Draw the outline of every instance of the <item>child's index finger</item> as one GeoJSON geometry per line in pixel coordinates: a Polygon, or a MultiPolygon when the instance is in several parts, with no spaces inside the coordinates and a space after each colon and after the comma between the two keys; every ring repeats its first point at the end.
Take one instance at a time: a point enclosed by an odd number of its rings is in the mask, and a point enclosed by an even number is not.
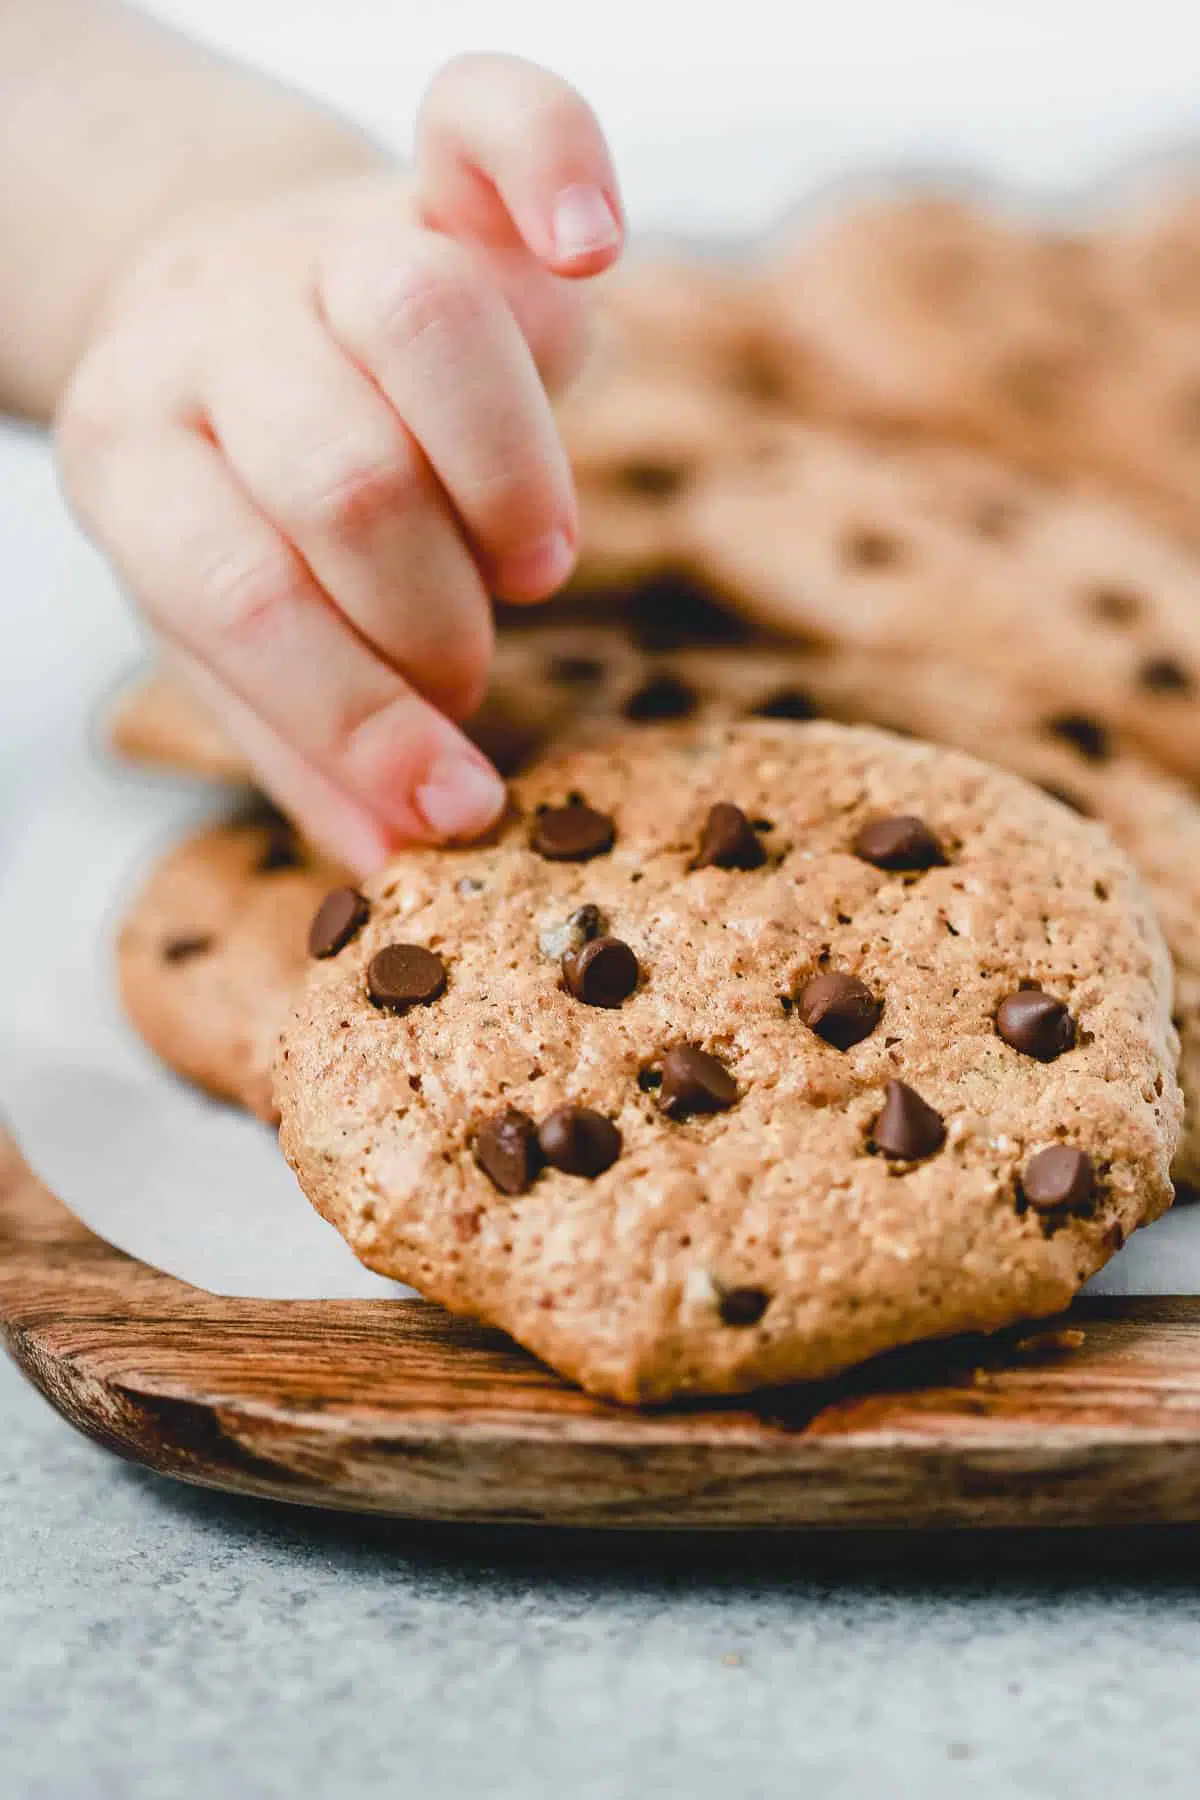
{"type": "Polygon", "coordinates": [[[436,76],[422,107],[417,126],[418,200],[425,219],[436,228],[492,245],[523,245],[553,274],[584,279],[608,269],[619,256],[625,232],[617,178],[601,127],[588,104],[561,78],[522,59],[500,55],[474,55],[455,59],[436,76]]]}

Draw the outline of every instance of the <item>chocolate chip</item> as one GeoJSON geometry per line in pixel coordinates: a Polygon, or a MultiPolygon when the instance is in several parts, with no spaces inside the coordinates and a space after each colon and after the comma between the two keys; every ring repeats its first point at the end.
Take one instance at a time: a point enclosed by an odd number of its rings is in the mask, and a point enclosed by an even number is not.
{"type": "Polygon", "coordinates": [[[441,996],[446,986],[446,968],[440,956],[422,946],[410,944],[392,944],[382,949],[372,957],[367,970],[368,993],[374,1005],[401,1014],[413,1006],[429,1004],[441,996]]]}
{"type": "Polygon", "coordinates": [[[618,467],[617,476],[620,486],[629,492],[651,501],[662,501],[672,498],[681,488],[688,475],[687,467],[648,460],[631,460],[618,467]]]}
{"type": "Polygon", "coordinates": [[[1148,658],[1142,662],[1138,670],[1138,682],[1146,689],[1153,692],[1189,693],[1194,689],[1194,682],[1188,671],[1175,658],[1161,655],[1148,658]]]}
{"type": "Polygon", "coordinates": [[[1143,601],[1140,595],[1125,587],[1103,584],[1091,589],[1088,598],[1089,607],[1094,616],[1109,624],[1124,626],[1134,623],[1143,609],[1143,601]]]}
{"type": "Polygon", "coordinates": [[[558,685],[573,686],[593,686],[602,681],[607,671],[605,662],[597,658],[565,655],[550,659],[546,667],[546,678],[558,685]]]}
{"type": "Polygon", "coordinates": [[[892,567],[904,560],[905,547],[902,541],[893,534],[877,529],[867,527],[857,529],[847,535],[843,545],[843,559],[852,566],[865,570],[877,570],[892,567]]]}
{"type": "Polygon", "coordinates": [[[732,1327],[751,1327],[761,1320],[769,1303],[769,1296],[764,1290],[754,1287],[735,1287],[721,1291],[718,1304],[719,1315],[722,1323],[732,1327]]]}
{"type": "Polygon", "coordinates": [[[917,871],[944,864],[947,859],[939,839],[923,820],[913,815],[895,815],[871,820],[858,831],[853,844],[854,853],[861,859],[879,868],[890,871],[917,871]]]}
{"type": "Polygon", "coordinates": [[[536,1178],[541,1161],[535,1124],[528,1114],[511,1107],[483,1121],[476,1131],[473,1148],[477,1164],[501,1193],[512,1196],[526,1192],[536,1178]]]}
{"type": "Polygon", "coordinates": [[[213,947],[215,941],[212,934],[182,934],[168,940],[163,944],[161,952],[164,961],[170,964],[178,964],[209,952],[213,947]]]}
{"type": "Polygon", "coordinates": [[[719,802],[711,807],[706,819],[697,856],[692,866],[698,868],[711,866],[748,871],[760,867],[766,858],[766,852],[745,813],[733,803],[719,802]]]}
{"type": "Polygon", "coordinates": [[[944,1143],[946,1133],[943,1119],[912,1087],[898,1080],[890,1080],[885,1090],[885,1104],[872,1129],[870,1144],[887,1158],[906,1161],[918,1161],[933,1155],[944,1143]]]}
{"type": "Polygon", "coordinates": [[[843,1052],[864,1039],[873,1031],[881,1016],[882,1004],[866,985],[856,977],[841,972],[832,971],[812,977],[796,995],[796,1006],[799,1017],[818,1037],[843,1052]]]}
{"type": "MultiPolygon", "coordinates": [[[[789,392],[790,360],[787,374],[779,367],[772,354],[772,347],[765,344],[752,344],[739,347],[729,372],[729,377],[736,391],[761,404],[777,404],[787,400],[789,392]]],[[[761,444],[754,447],[761,452],[761,444]]]]}
{"type": "Polygon", "coordinates": [[[1010,540],[1022,517],[1021,509],[1008,498],[992,497],[980,501],[973,514],[971,522],[976,534],[998,543],[1010,540]]]}
{"type": "Polygon", "coordinates": [[[1057,1144],[1037,1154],[1026,1165],[1021,1184],[1021,1191],[1026,1202],[1038,1212],[1049,1212],[1086,1205],[1094,1195],[1095,1183],[1093,1166],[1090,1157],[1079,1149],[1057,1144]]]}
{"type": "Polygon", "coordinates": [[[1010,994],[1001,1002],[996,1014],[997,1031],[1004,1041],[1019,1052],[1044,1062],[1052,1061],[1073,1047],[1076,1039],[1075,1025],[1066,1004],[1037,988],[1025,988],[1010,994]]]}
{"type": "Polygon", "coordinates": [[[628,697],[623,708],[624,716],[632,722],[645,723],[684,718],[693,713],[698,706],[699,698],[694,689],[673,675],[663,674],[645,683],[628,697]]]}
{"type": "Polygon", "coordinates": [[[632,633],[639,648],[655,651],[680,649],[689,645],[743,641],[751,632],[748,624],[718,602],[711,592],[687,577],[676,574],[662,574],[639,584],[630,595],[632,633]]]}
{"type": "Polygon", "coordinates": [[[586,861],[610,851],[615,839],[614,823],[610,817],[592,809],[580,799],[572,797],[565,806],[547,808],[536,815],[531,836],[531,846],[546,859],[554,861],[586,861]]]}
{"type": "Polygon", "coordinates": [[[589,1108],[565,1104],[550,1114],[538,1128],[537,1139],[540,1150],[547,1163],[563,1172],[593,1179],[605,1171],[620,1155],[622,1140],[619,1131],[609,1119],[589,1108]]]}
{"type": "Polygon", "coordinates": [[[255,873],[266,874],[303,868],[305,859],[295,832],[287,821],[282,818],[268,825],[265,844],[255,866],[255,873]]]}
{"type": "Polygon", "coordinates": [[[1088,760],[1094,762],[1105,762],[1112,754],[1111,736],[1104,725],[1084,714],[1064,713],[1046,721],[1045,730],[1069,744],[1088,760]]]}
{"type": "Polygon", "coordinates": [[[716,1057],[691,1044],[680,1044],[671,1048],[662,1059],[661,1071],[660,1106],[669,1118],[679,1120],[698,1113],[711,1113],[730,1109],[739,1098],[736,1082],[723,1063],[716,1057]]]}
{"type": "Polygon", "coordinates": [[[368,903],[358,891],[347,885],[333,890],[325,896],[311,922],[308,938],[309,954],[316,958],[327,958],[336,954],[356,936],[369,917],[368,903]]]}
{"type": "Polygon", "coordinates": [[[636,987],[640,972],[637,957],[628,944],[616,937],[599,937],[585,943],[581,949],[569,952],[563,957],[562,967],[567,986],[572,995],[587,1005],[604,1008],[618,1008],[636,987]]]}
{"type": "Polygon", "coordinates": [[[819,709],[813,697],[801,688],[787,687],[776,690],[753,708],[751,716],[763,718],[804,722],[819,718],[819,709]]]}

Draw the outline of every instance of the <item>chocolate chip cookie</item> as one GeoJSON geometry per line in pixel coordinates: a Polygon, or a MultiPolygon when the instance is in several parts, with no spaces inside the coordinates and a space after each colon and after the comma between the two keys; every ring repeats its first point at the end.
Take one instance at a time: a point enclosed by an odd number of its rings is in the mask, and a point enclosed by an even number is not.
{"type": "Polygon", "coordinates": [[[184,839],[157,863],[123,923],[117,949],[119,984],[126,1013],[147,1043],[172,1069],[215,1096],[239,1104],[271,1123],[277,1118],[271,1090],[271,1068],[279,1030],[306,964],[310,926],[319,903],[345,876],[301,845],[283,819],[266,816],[214,827],[184,839]]]}
{"type": "Polygon", "coordinates": [[[823,1376],[895,1344],[1057,1311],[1134,1229],[1167,1206],[1180,1111],[1166,952],[1135,875],[1104,831],[1026,784],[958,754],[864,729],[768,722],[728,727],[650,727],[546,761],[515,783],[512,811],[486,846],[405,853],[364,889],[367,917],[342,945],[314,959],[282,1039],[277,1081],[284,1149],[310,1198],[368,1265],[414,1283],[432,1298],[495,1323],[591,1391],[632,1402],[823,1376]]]}
{"type": "Polygon", "coordinates": [[[1143,200],[1128,216],[1103,218],[1083,232],[1063,231],[999,209],[927,192],[890,196],[852,207],[783,240],[765,284],[773,296],[777,360],[784,369],[797,357],[824,365],[830,374],[806,415],[990,449],[1006,460],[1052,478],[1082,478],[1122,495],[1194,544],[1200,515],[1200,479],[1195,451],[1200,414],[1200,285],[1195,279],[1198,211],[1194,189],[1148,208],[1143,200]]]}
{"type": "Polygon", "coordinates": [[[686,544],[696,572],[752,617],[826,643],[1002,673],[1102,760],[1110,733],[1119,731],[1187,780],[1200,780],[1200,563],[1119,505],[1087,495],[1062,493],[965,451],[862,443],[846,436],[797,426],[762,429],[693,492],[685,508],[686,544]]]}

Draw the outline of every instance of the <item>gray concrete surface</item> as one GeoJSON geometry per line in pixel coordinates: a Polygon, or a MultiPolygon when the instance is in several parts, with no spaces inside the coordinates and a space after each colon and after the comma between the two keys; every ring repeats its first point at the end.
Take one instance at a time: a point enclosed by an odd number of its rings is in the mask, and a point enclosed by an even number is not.
{"type": "Polygon", "coordinates": [[[1199,1538],[1189,1533],[1062,1539],[657,1539],[473,1534],[342,1519],[203,1494],[126,1467],[74,1435],[0,1359],[0,1793],[8,1800],[358,1800],[399,1794],[423,1800],[788,1800],[811,1793],[825,1800],[1014,1800],[1151,1793],[1161,1800],[1196,1794],[1200,1740],[1194,1682],[1200,1650],[1199,1538]]]}

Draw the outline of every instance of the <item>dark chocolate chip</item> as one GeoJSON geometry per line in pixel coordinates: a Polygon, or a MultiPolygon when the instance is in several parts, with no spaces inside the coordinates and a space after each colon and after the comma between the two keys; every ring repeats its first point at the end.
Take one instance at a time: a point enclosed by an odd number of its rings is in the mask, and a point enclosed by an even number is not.
{"type": "Polygon", "coordinates": [[[610,1120],[592,1109],[574,1105],[564,1105],[549,1115],[538,1129],[538,1144],[545,1161],[562,1172],[593,1179],[610,1167],[620,1155],[622,1144],[620,1132],[610,1120]]]}
{"type": "Polygon", "coordinates": [[[718,1306],[721,1322],[732,1327],[751,1327],[761,1320],[769,1303],[769,1296],[764,1290],[754,1287],[735,1287],[721,1291],[718,1306]]]}
{"type": "Polygon", "coordinates": [[[336,954],[356,936],[369,917],[368,903],[358,891],[348,886],[333,889],[321,902],[309,928],[308,947],[310,955],[316,958],[327,958],[336,954]]]}
{"type": "Polygon", "coordinates": [[[270,823],[266,829],[266,839],[261,853],[255,864],[255,873],[266,874],[298,869],[304,866],[305,858],[294,830],[286,820],[281,818],[270,823]]]}
{"type": "Polygon", "coordinates": [[[873,1031],[881,1016],[882,1003],[860,979],[844,973],[832,971],[812,977],[796,995],[796,1009],[799,1017],[815,1034],[837,1049],[844,1051],[866,1038],[873,1031]]]}
{"type": "Polygon", "coordinates": [[[1174,658],[1164,655],[1150,657],[1142,662],[1138,670],[1138,678],[1140,685],[1151,692],[1184,694],[1192,691],[1195,684],[1187,669],[1174,658]]]}
{"type": "Polygon", "coordinates": [[[613,1009],[618,1008],[637,986],[640,971],[637,957],[628,944],[616,937],[599,937],[585,943],[582,948],[564,955],[562,965],[567,988],[574,997],[590,1006],[613,1009]]]}
{"type": "Polygon", "coordinates": [[[369,996],[376,1006],[402,1014],[412,1006],[429,1004],[441,996],[446,986],[446,968],[440,956],[422,946],[410,944],[392,944],[378,951],[368,964],[367,983],[369,996]]]}
{"type": "Polygon", "coordinates": [[[168,940],[163,944],[161,952],[164,961],[170,964],[178,964],[207,953],[213,948],[215,940],[211,934],[196,933],[179,935],[168,940]]]}
{"type": "Polygon", "coordinates": [[[688,477],[689,471],[686,466],[646,460],[631,460],[618,467],[617,476],[620,486],[629,492],[650,501],[664,501],[676,495],[688,477]]]}
{"type": "Polygon", "coordinates": [[[1124,626],[1134,623],[1143,609],[1143,602],[1140,595],[1124,587],[1105,584],[1091,589],[1088,598],[1089,607],[1094,616],[1109,624],[1124,626]]]}
{"type": "Polygon", "coordinates": [[[813,697],[801,688],[787,687],[776,690],[753,708],[751,716],[763,718],[803,722],[813,720],[820,716],[818,707],[813,697]]]}
{"type": "Polygon", "coordinates": [[[861,859],[879,868],[890,871],[920,871],[945,863],[947,859],[939,839],[923,820],[913,815],[896,815],[872,819],[860,829],[854,840],[854,853],[861,859]]]}
{"type": "Polygon", "coordinates": [[[890,1080],[885,1090],[885,1104],[872,1129],[871,1145],[886,1157],[906,1161],[919,1161],[931,1156],[942,1147],[946,1136],[944,1120],[912,1087],[898,1080],[890,1080]]]}
{"type": "Polygon", "coordinates": [[[766,852],[745,813],[733,803],[719,802],[711,807],[706,819],[698,852],[693,867],[698,868],[711,866],[748,871],[760,867],[766,858],[766,852]]]}
{"type": "Polygon", "coordinates": [[[764,344],[740,346],[729,373],[732,384],[737,392],[759,403],[776,404],[787,400],[789,393],[789,378],[793,372],[789,359],[787,374],[775,359],[772,346],[764,344]]]}
{"type": "Polygon", "coordinates": [[[905,546],[900,539],[888,532],[868,527],[854,530],[847,537],[843,546],[843,559],[852,566],[864,570],[878,570],[892,567],[904,560],[905,546]]]}
{"type": "Polygon", "coordinates": [[[1026,1166],[1020,1188],[1026,1202],[1040,1213],[1085,1206],[1092,1198],[1095,1188],[1094,1170],[1090,1157],[1079,1149],[1058,1144],[1036,1154],[1026,1166]]]}
{"type": "Polygon", "coordinates": [[[1025,988],[1009,994],[1000,1004],[996,1016],[997,1031],[1004,1041],[1019,1052],[1044,1062],[1052,1061],[1073,1047],[1076,1039],[1075,1025],[1066,1004],[1037,988],[1025,988]]]}
{"type": "Polygon", "coordinates": [[[501,1193],[512,1196],[526,1192],[537,1177],[541,1161],[536,1128],[532,1119],[521,1110],[511,1107],[483,1121],[476,1132],[473,1146],[476,1163],[501,1193]]]}
{"type": "Polygon", "coordinates": [[[1069,744],[1088,760],[1099,763],[1108,760],[1112,752],[1111,735],[1103,724],[1084,714],[1064,713],[1046,721],[1045,730],[1069,744]]]}
{"type": "Polygon", "coordinates": [[[637,1079],[639,1088],[646,1093],[654,1091],[661,1087],[662,1075],[660,1070],[645,1068],[639,1071],[637,1079]]]}
{"type": "Polygon", "coordinates": [[[690,716],[700,703],[696,691],[677,677],[667,673],[649,680],[628,696],[623,708],[624,716],[632,722],[646,723],[678,719],[690,716]]]}
{"type": "Polygon", "coordinates": [[[603,680],[607,672],[606,664],[599,658],[563,655],[550,659],[546,667],[546,678],[559,685],[572,686],[594,686],[603,680]]]}
{"type": "Polygon", "coordinates": [[[744,641],[750,633],[750,626],[731,610],[722,606],[710,591],[687,577],[676,574],[663,574],[640,583],[630,595],[631,627],[638,648],[655,651],[680,649],[690,645],[744,641]]]}
{"type": "Polygon", "coordinates": [[[1014,503],[1006,498],[995,497],[982,500],[974,511],[971,522],[976,533],[986,539],[997,542],[1009,541],[1022,517],[1021,509],[1014,503]]]}
{"type": "Polygon", "coordinates": [[[531,846],[546,859],[554,861],[586,861],[610,851],[616,838],[613,820],[607,815],[594,810],[577,797],[571,797],[565,806],[549,807],[536,814],[531,837],[531,846]]]}
{"type": "Polygon", "coordinates": [[[691,1044],[680,1044],[671,1048],[662,1059],[661,1071],[660,1106],[669,1118],[678,1120],[697,1113],[710,1113],[730,1109],[739,1098],[736,1082],[724,1064],[716,1057],[691,1044]]]}

